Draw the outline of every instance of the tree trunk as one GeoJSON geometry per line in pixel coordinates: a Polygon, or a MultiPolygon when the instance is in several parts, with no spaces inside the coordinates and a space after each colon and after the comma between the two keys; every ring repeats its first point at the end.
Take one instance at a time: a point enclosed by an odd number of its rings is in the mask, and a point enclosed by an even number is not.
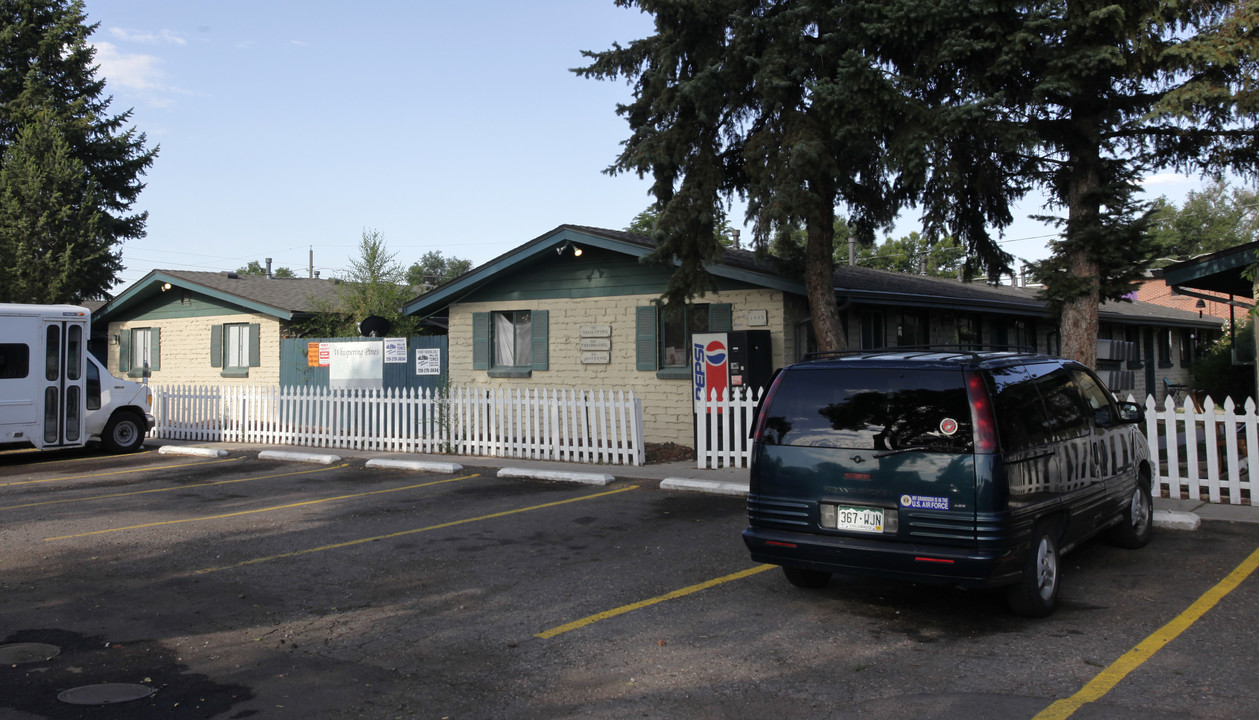
{"type": "Polygon", "coordinates": [[[807,225],[807,240],[805,258],[805,285],[817,347],[819,351],[847,349],[847,342],[840,321],[834,286],[834,247],[834,220],[832,216],[823,222],[820,218],[811,220],[807,225]]]}
{"type": "Polygon", "coordinates": [[[1099,334],[1098,309],[1100,300],[1097,264],[1089,258],[1084,250],[1076,249],[1069,257],[1070,272],[1074,277],[1088,280],[1089,288],[1087,292],[1064,303],[1060,320],[1061,352],[1063,357],[1075,360],[1088,367],[1095,367],[1097,338],[1099,334]]]}

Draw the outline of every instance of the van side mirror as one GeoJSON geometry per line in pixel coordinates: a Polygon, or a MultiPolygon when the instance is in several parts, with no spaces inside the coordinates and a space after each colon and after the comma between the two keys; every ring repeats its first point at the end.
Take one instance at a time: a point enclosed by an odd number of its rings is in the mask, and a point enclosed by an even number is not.
{"type": "Polygon", "coordinates": [[[1118,402],[1119,414],[1119,419],[1124,422],[1131,423],[1142,423],[1145,419],[1145,415],[1144,408],[1139,404],[1132,402],[1118,402]]]}

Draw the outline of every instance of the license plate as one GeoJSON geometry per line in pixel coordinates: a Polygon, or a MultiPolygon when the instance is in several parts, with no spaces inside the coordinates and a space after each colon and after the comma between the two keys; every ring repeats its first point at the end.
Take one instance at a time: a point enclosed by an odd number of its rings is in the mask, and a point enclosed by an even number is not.
{"type": "Polygon", "coordinates": [[[882,508],[869,508],[837,506],[836,511],[836,529],[860,532],[883,533],[884,515],[882,508]]]}

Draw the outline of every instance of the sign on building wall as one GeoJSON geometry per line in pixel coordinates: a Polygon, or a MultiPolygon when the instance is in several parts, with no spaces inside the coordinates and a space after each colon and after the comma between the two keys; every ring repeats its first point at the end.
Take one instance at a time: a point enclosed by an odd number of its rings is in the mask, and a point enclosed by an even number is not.
{"type": "Polygon", "coordinates": [[[402,364],[407,362],[407,342],[406,338],[387,338],[383,340],[384,350],[384,363],[389,364],[402,364]]]}
{"type": "Polygon", "coordinates": [[[371,389],[383,387],[383,344],[377,340],[368,342],[355,342],[329,343],[329,384],[331,388],[356,388],[371,389]]]}
{"type": "Polygon", "coordinates": [[[415,351],[415,375],[432,375],[436,376],[441,374],[441,350],[438,348],[417,348],[415,351]]]}

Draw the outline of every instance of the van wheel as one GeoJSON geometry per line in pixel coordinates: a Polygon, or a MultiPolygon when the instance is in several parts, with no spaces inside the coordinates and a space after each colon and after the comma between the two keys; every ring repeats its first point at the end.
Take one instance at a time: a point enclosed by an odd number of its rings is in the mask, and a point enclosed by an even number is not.
{"type": "Polygon", "coordinates": [[[831,573],[821,571],[807,570],[793,567],[783,566],[783,572],[787,579],[793,586],[810,589],[819,589],[825,587],[828,583],[831,577],[831,573]]]}
{"type": "Polygon", "coordinates": [[[1060,581],[1059,553],[1056,540],[1046,527],[1038,526],[1034,534],[1032,549],[1025,561],[1022,577],[1018,583],[1009,587],[1007,591],[1008,605],[1015,614],[1027,617],[1046,617],[1055,610],[1060,581]]]}
{"type": "Polygon", "coordinates": [[[1147,545],[1151,537],[1153,524],[1152,519],[1153,509],[1150,491],[1144,482],[1139,481],[1125,509],[1123,522],[1111,530],[1107,538],[1113,544],[1119,547],[1130,549],[1138,549],[1147,545]]]}
{"type": "Polygon", "coordinates": [[[139,416],[130,412],[120,412],[113,415],[107,423],[101,436],[102,442],[111,453],[127,453],[139,450],[143,442],[145,431],[144,422],[139,416]]]}

